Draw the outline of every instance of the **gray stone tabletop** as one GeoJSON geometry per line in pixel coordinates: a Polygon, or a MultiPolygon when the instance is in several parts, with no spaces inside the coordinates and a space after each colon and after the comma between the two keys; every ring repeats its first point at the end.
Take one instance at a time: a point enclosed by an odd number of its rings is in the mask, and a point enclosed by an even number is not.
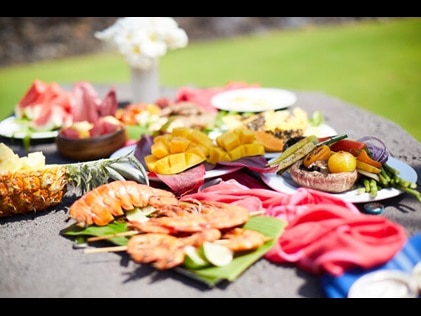
{"type": "MultiPolygon", "coordinates": [[[[62,203],[52,210],[0,219],[0,297],[7,298],[89,298],[96,297],[119,298],[298,298],[321,298],[325,297],[318,277],[309,274],[297,268],[293,265],[275,264],[263,259],[256,262],[233,282],[221,282],[212,288],[174,271],[158,271],[146,265],[135,264],[126,253],[101,253],[88,255],[72,247],[73,241],[60,235],[60,231],[69,226],[67,208],[73,202],[73,197],[67,195],[62,203]]],[[[403,129],[394,123],[341,100],[318,92],[296,91],[298,99],[295,105],[311,113],[317,110],[321,111],[327,124],[331,126],[340,134],[346,134],[353,139],[373,134],[384,141],[393,157],[407,164],[415,170],[419,179],[421,172],[421,144],[403,129]]],[[[384,216],[402,225],[410,237],[421,232],[421,204],[412,196],[404,194],[382,201],[386,209],[380,216],[384,216]]],[[[32,149],[43,150],[47,153],[47,162],[52,163],[60,162],[60,158],[54,154],[54,143],[39,143],[32,149]]],[[[9,144],[17,151],[22,150],[19,144],[9,144]]],[[[121,92],[120,97],[123,101],[128,96],[121,92]]],[[[167,96],[172,96],[170,89],[167,96]]]]}

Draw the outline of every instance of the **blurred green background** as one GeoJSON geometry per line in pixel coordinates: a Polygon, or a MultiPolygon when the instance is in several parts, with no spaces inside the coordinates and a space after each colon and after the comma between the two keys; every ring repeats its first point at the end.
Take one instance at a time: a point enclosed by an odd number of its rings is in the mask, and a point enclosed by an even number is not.
{"type": "MultiPolygon", "coordinates": [[[[186,85],[200,87],[221,86],[231,81],[241,81],[292,90],[318,91],[345,101],[395,122],[407,131],[417,140],[421,142],[420,113],[418,106],[421,95],[421,18],[399,18],[393,19],[364,21],[347,24],[314,26],[296,29],[274,30],[263,33],[200,41],[192,41],[186,48],[170,52],[161,59],[160,74],[161,84],[166,87],[180,87],[186,85]]],[[[130,79],[129,69],[123,57],[114,52],[107,52],[4,67],[0,68],[0,120],[12,113],[13,108],[35,79],[62,84],[70,84],[83,79],[92,83],[111,84],[128,83],[130,79]]]]}

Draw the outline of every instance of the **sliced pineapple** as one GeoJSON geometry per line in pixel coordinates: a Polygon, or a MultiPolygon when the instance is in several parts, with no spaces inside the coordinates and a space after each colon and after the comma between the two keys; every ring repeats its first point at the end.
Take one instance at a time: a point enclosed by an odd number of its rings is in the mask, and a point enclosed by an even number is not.
{"type": "Polygon", "coordinates": [[[26,157],[20,157],[16,154],[4,143],[0,143],[0,217],[23,213],[40,211],[59,204],[69,187],[77,188],[79,194],[83,194],[92,189],[111,180],[123,180],[128,179],[149,185],[147,173],[143,166],[132,153],[120,157],[70,164],[45,164],[45,157],[42,152],[29,153],[26,157]]]}
{"type": "Polygon", "coordinates": [[[9,216],[20,213],[34,212],[44,210],[60,203],[66,191],[67,178],[65,167],[57,165],[56,166],[46,167],[35,170],[28,170],[10,171],[4,170],[0,171],[0,216],[9,216]]]}
{"type": "Polygon", "coordinates": [[[19,156],[13,152],[10,148],[3,143],[0,143],[0,170],[6,170],[15,171],[19,169],[20,169],[19,160],[19,156]]]}

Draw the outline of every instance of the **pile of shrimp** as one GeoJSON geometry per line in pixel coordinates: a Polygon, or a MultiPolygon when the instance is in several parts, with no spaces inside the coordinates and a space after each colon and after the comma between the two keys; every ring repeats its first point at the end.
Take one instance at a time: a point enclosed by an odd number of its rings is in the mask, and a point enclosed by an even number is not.
{"type": "Polygon", "coordinates": [[[69,215],[77,221],[77,225],[83,227],[94,224],[101,226],[106,225],[115,219],[124,215],[124,211],[128,211],[137,208],[153,207],[154,211],[149,219],[145,221],[131,220],[127,219],[129,229],[138,232],[128,240],[126,251],[135,262],[152,264],[155,268],[161,270],[170,269],[180,265],[184,262],[185,255],[184,248],[188,246],[200,247],[205,241],[221,243],[235,253],[255,250],[270,239],[259,232],[240,227],[250,218],[249,210],[241,206],[211,201],[187,200],[180,201],[174,194],[166,190],[158,189],[132,181],[113,181],[90,191],[74,202],[69,209],[69,215]]]}

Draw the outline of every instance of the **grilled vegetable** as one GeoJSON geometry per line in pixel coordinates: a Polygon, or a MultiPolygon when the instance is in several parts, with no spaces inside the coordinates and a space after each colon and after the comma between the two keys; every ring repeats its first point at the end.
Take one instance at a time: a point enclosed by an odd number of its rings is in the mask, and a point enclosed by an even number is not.
{"type": "Polygon", "coordinates": [[[278,175],[282,174],[285,171],[290,167],[296,162],[302,159],[316,147],[316,145],[311,141],[310,141],[300,148],[279,162],[277,172],[278,175]]]}
{"type": "MultiPolygon", "coordinates": [[[[303,147],[308,144],[313,144],[313,148],[317,145],[318,141],[318,138],[314,135],[310,135],[300,140],[283,151],[279,156],[272,159],[268,161],[268,165],[271,166],[279,165],[279,163],[292,154],[296,152],[303,147]]],[[[311,145],[307,147],[308,152],[306,154],[310,152],[312,150],[308,150],[310,149],[311,145]]]]}
{"type": "Polygon", "coordinates": [[[320,145],[322,146],[318,146],[312,151],[306,155],[303,161],[303,165],[307,168],[314,162],[318,160],[322,160],[327,161],[330,157],[332,155],[332,151],[331,151],[329,146],[327,145],[320,145]]]}
{"type": "Polygon", "coordinates": [[[357,157],[359,153],[363,150],[368,150],[367,146],[365,143],[358,141],[350,139],[342,139],[330,145],[331,150],[336,152],[339,151],[346,151],[351,153],[355,156],[357,157]]]}

